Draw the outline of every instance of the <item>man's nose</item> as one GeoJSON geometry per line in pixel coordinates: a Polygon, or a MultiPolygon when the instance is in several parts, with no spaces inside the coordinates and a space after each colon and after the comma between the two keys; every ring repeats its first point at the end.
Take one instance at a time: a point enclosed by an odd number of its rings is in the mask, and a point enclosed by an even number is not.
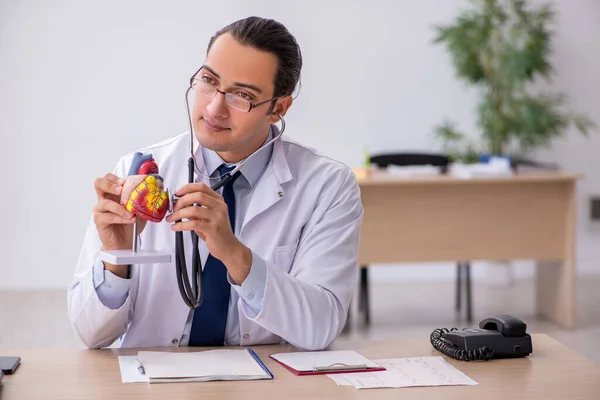
{"type": "Polygon", "coordinates": [[[220,118],[222,119],[228,117],[228,107],[225,101],[225,93],[217,92],[208,105],[207,110],[210,116],[214,118],[220,118]]]}

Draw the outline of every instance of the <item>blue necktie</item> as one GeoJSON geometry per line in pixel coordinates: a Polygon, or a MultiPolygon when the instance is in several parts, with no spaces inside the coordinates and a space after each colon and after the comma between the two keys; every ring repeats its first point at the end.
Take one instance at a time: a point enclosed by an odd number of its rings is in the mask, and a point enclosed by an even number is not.
{"type": "MultiPolygon", "coordinates": [[[[220,346],[224,345],[225,332],[229,301],[231,287],[227,279],[227,270],[223,263],[209,254],[203,270],[203,302],[194,312],[194,313],[188,346],[220,346]]],[[[233,183],[239,176],[241,172],[237,172],[229,182],[224,186],[222,195],[228,207],[228,213],[232,229],[235,233],[235,198],[233,188],[233,183]]],[[[221,176],[234,169],[223,165],[218,169],[221,176]]]]}

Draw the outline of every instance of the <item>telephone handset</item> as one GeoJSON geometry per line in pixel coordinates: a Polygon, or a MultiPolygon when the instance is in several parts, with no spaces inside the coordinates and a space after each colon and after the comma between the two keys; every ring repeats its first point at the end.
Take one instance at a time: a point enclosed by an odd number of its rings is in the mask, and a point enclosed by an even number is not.
{"type": "Polygon", "coordinates": [[[436,329],[431,333],[430,340],[433,347],[437,350],[446,355],[461,361],[473,361],[477,360],[486,361],[493,358],[506,358],[525,357],[532,353],[532,344],[530,335],[526,333],[526,323],[512,316],[506,315],[498,315],[482,320],[479,324],[479,329],[463,329],[459,330],[455,328],[449,329],[444,328],[436,329]]]}

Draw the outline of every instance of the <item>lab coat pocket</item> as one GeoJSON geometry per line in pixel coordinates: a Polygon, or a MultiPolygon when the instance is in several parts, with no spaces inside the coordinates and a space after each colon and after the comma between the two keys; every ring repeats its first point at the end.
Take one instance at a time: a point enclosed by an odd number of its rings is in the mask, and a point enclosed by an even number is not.
{"type": "Polygon", "coordinates": [[[291,268],[294,257],[299,243],[297,242],[295,243],[276,247],[274,252],[273,261],[277,267],[282,269],[287,272],[289,272],[291,268]]]}

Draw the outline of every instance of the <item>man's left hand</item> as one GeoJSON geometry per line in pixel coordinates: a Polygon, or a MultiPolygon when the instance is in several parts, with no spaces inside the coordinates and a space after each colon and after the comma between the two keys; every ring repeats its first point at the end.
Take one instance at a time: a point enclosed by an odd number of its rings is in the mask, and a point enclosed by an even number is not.
{"type": "Polygon", "coordinates": [[[166,217],[166,221],[171,223],[177,222],[171,226],[171,231],[195,231],[199,238],[205,241],[209,252],[214,257],[222,261],[235,283],[239,285],[243,282],[249,273],[252,261],[251,251],[236,238],[231,228],[228,212],[228,208],[222,196],[203,183],[189,183],[177,190],[176,195],[180,197],[175,206],[173,213],[166,217]],[[188,221],[175,222],[183,219],[188,221]]]}

